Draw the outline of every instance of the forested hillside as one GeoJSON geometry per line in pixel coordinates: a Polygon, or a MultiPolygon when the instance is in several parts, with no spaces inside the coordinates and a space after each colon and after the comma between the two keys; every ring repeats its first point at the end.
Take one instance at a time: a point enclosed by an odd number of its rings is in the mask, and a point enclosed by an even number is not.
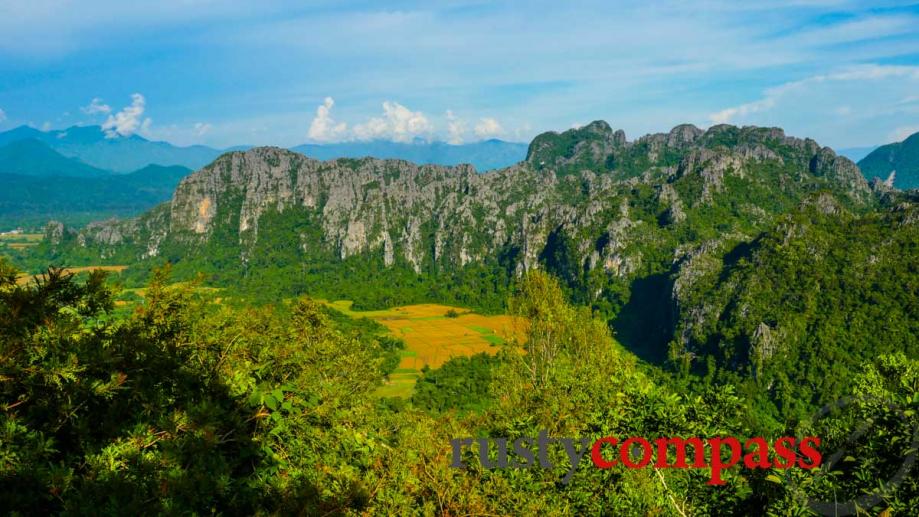
{"type": "MultiPolygon", "coordinates": [[[[0,337],[3,343],[0,427],[0,507],[19,513],[151,513],[470,514],[705,514],[798,513],[826,501],[850,501],[863,496],[866,479],[890,480],[918,422],[915,411],[895,412],[916,403],[919,364],[901,353],[875,358],[854,378],[850,393],[860,398],[826,418],[802,421],[800,428],[782,430],[800,436],[820,435],[827,452],[842,446],[854,458],[831,478],[800,469],[734,467],[724,471],[725,486],[710,486],[708,469],[598,469],[588,465],[572,470],[562,449],[549,451],[556,468],[485,470],[470,452],[465,470],[450,467],[449,440],[464,436],[534,436],[541,430],[553,436],[752,436],[746,421],[751,409],[727,386],[692,392],[652,379],[610,335],[605,323],[592,317],[588,309],[569,306],[556,281],[540,271],[525,275],[511,304],[512,312],[530,320],[524,355],[513,345],[498,356],[493,382],[486,383],[484,409],[460,414],[382,403],[371,392],[384,378],[385,351],[377,340],[339,327],[319,305],[305,298],[276,307],[236,309],[213,303],[189,285],[168,285],[168,271],[158,270],[147,289],[144,303],[130,314],[118,313],[102,272],[80,281],[53,271],[30,285],[15,285],[15,271],[0,260],[0,337]],[[855,444],[847,443],[854,420],[876,422],[855,444]]],[[[881,494],[872,506],[902,514],[919,504],[917,477],[909,475],[881,494]]]]}
{"type": "Polygon", "coordinates": [[[889,144],[877,148],[858,162],[859,166],[868,178],[876,177],[885,180],[891,180],[893,186],[903,189],[912,189],[919,188],[919,131],[909,136],[902,141],[889,144]]]}

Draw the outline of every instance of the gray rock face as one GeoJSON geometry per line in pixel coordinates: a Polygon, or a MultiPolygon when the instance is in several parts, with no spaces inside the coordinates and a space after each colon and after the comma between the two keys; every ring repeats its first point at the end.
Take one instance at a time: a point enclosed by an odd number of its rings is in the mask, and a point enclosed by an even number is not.
{"type": "Polygon", "coordinates": [[[60,221],[52,220],[47,223],[44,233],[44,239],[54,246],[60,245],[64,237],[65,227],[60,221]]]}

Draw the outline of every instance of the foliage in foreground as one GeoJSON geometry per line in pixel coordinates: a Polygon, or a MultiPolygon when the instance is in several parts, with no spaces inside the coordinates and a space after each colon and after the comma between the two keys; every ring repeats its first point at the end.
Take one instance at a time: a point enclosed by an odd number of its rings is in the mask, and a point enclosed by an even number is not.
{"type": "MultiPolygon", "coordinates": [[[[875,423],[859,440],[852,460],[838,464],[829,474],[731,468],[725,486],[707,486],[708,471],[692,469],[599,470],[583,464],[566,485],[559,482],[568,470],[562,450],[553,455],[559,468],[487,470],[468,452],[466,469],[450,468],[450,438],[466,436],[532,436],[542,429],[556,436],[747,436],[745,403],[728,387],[681,391],[652,380],[610,336],[606,326],[586,309],[568,306],[555,279],[537,272],[526,277],[510,307],[531,322],[525,342],[510,344],[494,361],[484,409],[459,414],[446,407],[448,399],[433,413],[409,405],[393,410],[371,397],[384,374],[388,347],[369,335],[341,330],[318,304],[303,298],[288,306],[236,309],[204,303],[190,286],[168,286],[166,271],[158,271],[137,311],[127,316],[112,313],[112,297],[101,273],[93,273],[84,284],[53,270],[32,285],[16,286],[14,270],[0,263],[0,509],[23,513],[185,514],[190,513],[266,514],[609,514],[613,515],[802,514],[809,501],[861,496],[899,464],[917,423],[915,409],[919,364],[900,355],[884,357],[854,384],[859,401],[788,430],[824,436],[829,452],[843,446],[856,421],[875,423]],[[875,400],[895,401],[896,409],[875,400]]],[[[912,474],[872,504],[875,512],[888,508],[901,513],[919,505],[916,475],[912,474]]]]}

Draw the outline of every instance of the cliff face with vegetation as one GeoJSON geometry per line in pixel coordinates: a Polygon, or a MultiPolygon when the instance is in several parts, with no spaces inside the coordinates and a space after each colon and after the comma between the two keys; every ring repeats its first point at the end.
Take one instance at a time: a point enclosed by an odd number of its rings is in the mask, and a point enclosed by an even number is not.
{"type": "Polygon", "coordinates": [[[400,160],[338,160],[321,163],[279,148],[262,148],[227,154],[182,181],[167,208],[159,208],[137,219],[92,225],[80,233],[79,245],[109,256],[132,246],[139,259],[158,256],[167,242],[206,247],[218,237],[231,236],[241,262],[249,260],[260,238],[275,229],[262,223],[267,213],[301,219],[315,228],[289,236],[301,250],[320,250],[331,257],[365,256],[389,266],[400,260],[419,273],[435,267],[451,269],[505,255],[512,270],[530,269],[549,248],[562,241],[571,248],[575,268],[586,273],[598,269],[611,276],[629,276],[647,266],[649,258],[633,246],[643,241],[656,248],[655,242],[680,243],[686,230],[716,234],[748,232],[817,190],[828,190],[847,205],[866,206],[872,202],[871,192],[854,164],[812,141],[785,137],[781,130],[716,126],[704,132],[692,126],[679,126],[667,134],[648,135],[633,142],[601,121],[580,129],[542,135],[533,141],[526,162],[487,174],[478,174],[470,167],[417,166],[400,160]]]}
{"type": "Polygon", "coordinates": [[[169,260],[181,276],[204,270],[212,283],[247,288],[256,297],[269,298],[298,293],[354,299],[361,305],[373,307],[432,299],[499,310],[516,278],[527,270],[545,269],[560,279],[571,300],[594,308],[609,320],[621,341],[644,358],[701,373],[738,375],[752,392],[787,401],[801,397],[808,381],[826,387],[804,407],[838,394],[838,384],[819,376],[847,368],[816,367],[809,376],[787,375],[785,363],[814,355],[823,361],[841,354],[857,358],[888,350],[888,344],[861,344],[864,339],[916,340],[915,271],[903,266],[916,256],[915,200],[877,181],[869,186],[854,163],[809,139],[790,138],[779,129],[718,125],[705,131],[686,125],[631,141],[601,121],[565,132],[540,134],[532,143],[524,163],[481,175],[470,167],[419,166],[399,160],[348,159],[320,162],[286,150],[268,147],[230,153],[182,180],[171,201],[135,219],[94,223],[77,233],[55,227],[44,247],[53,258],[147,265],[169,260]],[[879,308],[905,325],[885,332],[879,308]],[[846,292],[850,289],[866,299],[880,298],[880,303],[859,302],[846,292]]]}

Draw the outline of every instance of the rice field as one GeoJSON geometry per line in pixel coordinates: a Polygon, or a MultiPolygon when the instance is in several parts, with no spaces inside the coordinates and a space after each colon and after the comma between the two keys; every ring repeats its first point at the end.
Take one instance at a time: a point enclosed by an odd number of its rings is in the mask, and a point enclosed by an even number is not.
{"type": "Polygon", "coordinates": [[[324,303],[350,317],[366,317],[374,320],[386,327],[392,335],[401,339],[407,344],[397,370],[391,374],[389,382],[376,393],[380,396],[392,396],[409,397],[422,367],[437,368],[452,357],[473,355],[482,352],[494,354],[500,349],[500,345],[524,332],[525,327],[520,320],[507,315],[486,316],[461,308],[437,304],[420,304],[375,311],[355,311],[351,309],[352,302],[344,300],[324,303]],[[445,314],[452,310],[457,313],[457,317],[449,317],[445,314]]]}
{"type": "Polygon", "coordinates": [[[43,238],[43,235],[39,233],[2,233],[0,236],[0,252],[5,249],[12,250],[23,250],[34,246],[40,243],[43,238]]]}

